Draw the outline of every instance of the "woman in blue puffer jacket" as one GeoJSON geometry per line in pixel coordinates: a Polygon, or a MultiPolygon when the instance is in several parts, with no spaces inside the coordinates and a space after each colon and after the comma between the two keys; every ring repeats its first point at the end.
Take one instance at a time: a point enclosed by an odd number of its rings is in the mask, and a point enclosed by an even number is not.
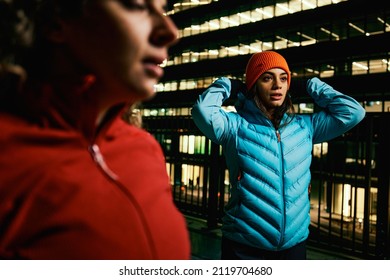
{"type": "Polygon", "coordinates": [[[201,131],[215,143],[222,145],[226,159],[231,185],[231,198],[226,206],[222,229],[222,259],[306,259],[305,243],[308,236],[310,223],[308,190],[311,178],[310,169],[313,144],[328,141],[346,132],[359,123],[365,117],[365,111],[356,100],[337,91],[316,77],[307,81],[306,91],[323,110],[317,113],[304,115],[294,114],[292,103],[287,93],[290,86],[291,76],[287,61],[275,51],[265,51],[253,55],[246,66],[246,89],[241,88],[242,82],[223,77],[216,80],[198,99],[192,110],[193,119],[201,131]],[[221,108],[224,101],[237,92],[236,112],[227,112],[221,108]]]}

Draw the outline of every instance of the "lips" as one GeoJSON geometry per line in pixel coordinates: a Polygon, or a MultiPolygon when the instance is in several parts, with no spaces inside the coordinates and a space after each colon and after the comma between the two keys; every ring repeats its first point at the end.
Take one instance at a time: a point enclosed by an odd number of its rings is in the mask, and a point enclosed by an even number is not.
{"type": "Polygon", "coordinates": [[[152,58],[148,58],[143,60],[143,64],[145,71],[150,77],[159,79],[160,78],[163,76],[164,71],[161,67],[160,65],[162,64],[163,60],[164,59],[152,58]]]}
{"type": "Polygon", "coordinates": [[[282,99],[283,97],[283,95],[278,93],[274,93],[276,94],[271,94],[270,97],[271,100],[274,101],[278,101],[282,99]]]}

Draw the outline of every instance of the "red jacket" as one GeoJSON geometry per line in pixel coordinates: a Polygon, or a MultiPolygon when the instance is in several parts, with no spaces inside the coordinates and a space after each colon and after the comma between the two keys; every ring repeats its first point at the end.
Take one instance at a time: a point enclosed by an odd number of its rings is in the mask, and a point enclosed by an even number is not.
{"type": "Polygon", "coordinates": [[[65,101],[54,96],[48,88],[42,93],[28,95],[35,97],[22,105],[0,106],[0,259],[188,259],[190,255],[189,239],[184,218],[174,205],[163,154],[158,142],[147,132],[124,122],[117,110],[99,131],[95,131],[93,122],[95,118],[93,102],[86,97],[72,97],[65,101]]]}

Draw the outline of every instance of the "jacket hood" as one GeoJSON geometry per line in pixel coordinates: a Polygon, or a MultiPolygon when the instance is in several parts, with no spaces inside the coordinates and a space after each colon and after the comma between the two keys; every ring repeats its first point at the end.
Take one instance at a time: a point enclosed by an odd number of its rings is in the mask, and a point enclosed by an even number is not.
{"type": "Polygon", "coordinates": [[[248,121],[249,123],[253,123],[265,125],[272,125],[270,121],[259,109],[256,105],[253,99],[249,99],[241,92],[240,91],[237,95],[237,100],[235,104],[235,108],[238,114],[248,121]]]}

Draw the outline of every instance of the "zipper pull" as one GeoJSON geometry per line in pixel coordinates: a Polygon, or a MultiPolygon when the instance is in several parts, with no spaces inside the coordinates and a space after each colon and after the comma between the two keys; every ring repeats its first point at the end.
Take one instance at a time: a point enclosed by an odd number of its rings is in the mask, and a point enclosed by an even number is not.
{"type": "Polygon", "coordinates": [[[112,180],[117,181],[119,178],[108,166],[105,161],[103,155],[101,154],[99,146],[96,144],[92,144],[94,145],[90,146],[90,151],[94,160],[97,164],[104,172],[107,176],[111,178],[112,180]]]}
{"type": "Polygon", "coordinates": [[[281,140],[281,138],[279,130],[276,130],[276,135],[279,143],[281,140]]]}
{"type": "Polygon", "coordinates": [[[242,173],[240,169],[237,177],[237,180],[240,181],[242,177],[242,173]]]}

